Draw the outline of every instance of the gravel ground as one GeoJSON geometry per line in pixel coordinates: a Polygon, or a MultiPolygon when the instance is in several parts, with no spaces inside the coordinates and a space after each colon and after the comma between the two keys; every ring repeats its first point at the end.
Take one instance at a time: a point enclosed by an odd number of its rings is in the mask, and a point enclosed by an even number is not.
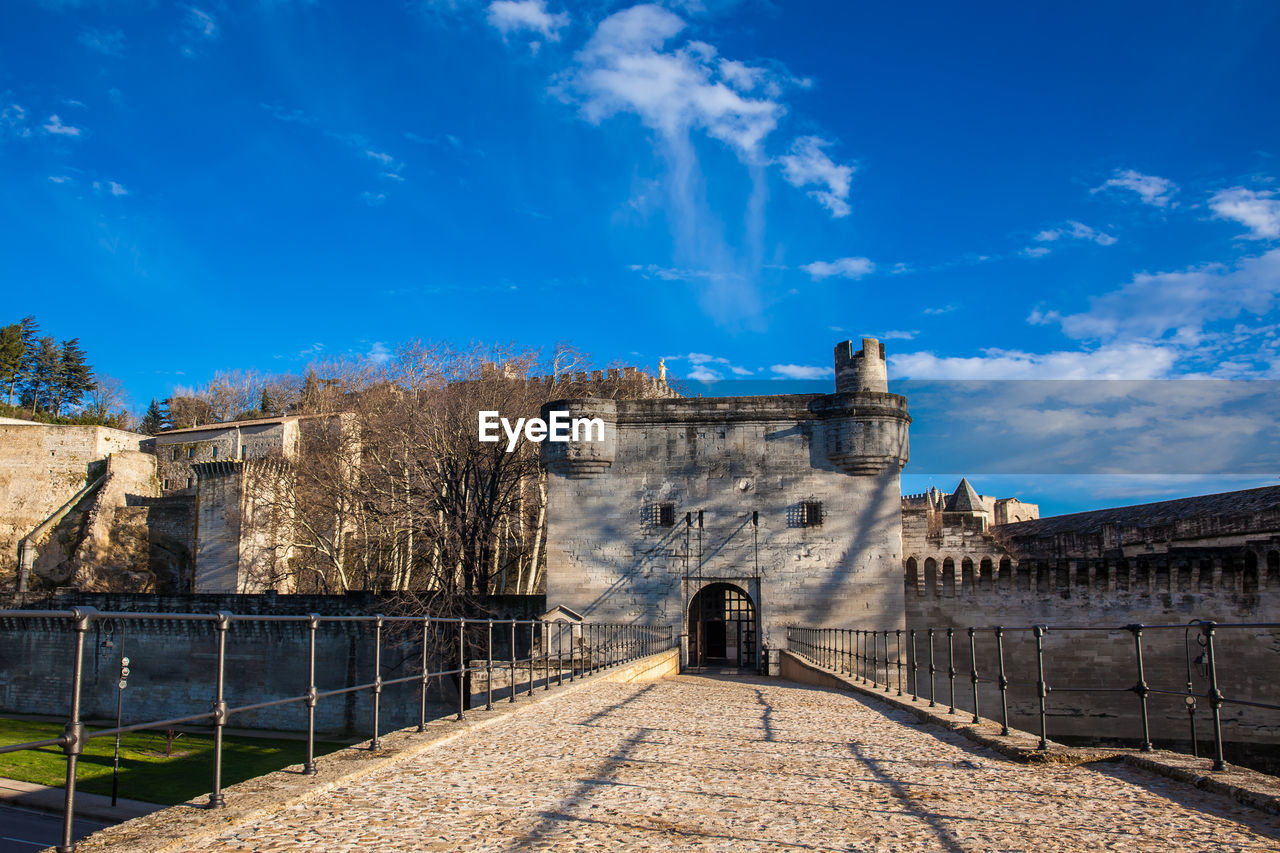
{"type": "Polygon", "coordinates": [[[1223,797],[1118,764],[1066,767],[1022,765],[868,700],[773,679],[685,676],[640,684],[604,683],[545,702],[441,748],[190,848],[223,851],[647,850],[996,851],[1273,851],[1280,850],[1280,821],[1223,797]]]}

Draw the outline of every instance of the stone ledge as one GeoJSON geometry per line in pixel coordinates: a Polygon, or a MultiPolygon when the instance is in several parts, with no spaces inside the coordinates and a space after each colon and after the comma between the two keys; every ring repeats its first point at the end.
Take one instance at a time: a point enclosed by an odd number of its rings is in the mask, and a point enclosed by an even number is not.
{"type": "Polygon", "coordinates": [[[1007,736],[1001,735],[1001,725],[987,718],[976,724],[969,721],[969,711],[948,714],[945,706],[937,705],[931,710],[924,698],[914,701],[910,698],[860,684],[857,680],[822,668],[784,649],[781,653],[781,676],[798,682],[848,691],[875,699],[895,709],[908,712],[920,720],[950,730],[1016,761],[1029,764],[1077,765],[1106,761],[1120,761],[1145,771],[1190,784],[1200,789],[1230,796],[1240,803],[1270,814],[1280,814],[1280,779],[1229,763],[1223,771],[1209,772],[1210,760],[1163,750],[1148,752],[1122,748],[1075,748],[1049,741],[1047,750],[1038,749],[1039,736],[1015,729],[1007,736]]]}
{"type": "Polygon", "coordinates": [[[302,776],[300,764],[224,788],[227,806],[213,811],[203,807],[206,797],[159,811],[95,833],[77,844],[77,853],[95,853],[99,851],[127,851],[131,853],[167,853],[186,849],[192,842],[230,831],[239,825],[264,818],[373,773],[408,760],[469,733],[491,726],[512,714],[603,681],[630,683],[656,679],[678,671],[679,659],[678,650],[670,649],[588,677],[579,677],[547,692],[536,685],[534,697],[518,696],[516,703],[495,699],[493,710],[475,709],[467,712],[467,720],[439,719],[427,723],[425,732],[418,733],[416,726],[384,734],[378,752],[369,751],[369,741],[316,758],[316,775],[302,776]]]}

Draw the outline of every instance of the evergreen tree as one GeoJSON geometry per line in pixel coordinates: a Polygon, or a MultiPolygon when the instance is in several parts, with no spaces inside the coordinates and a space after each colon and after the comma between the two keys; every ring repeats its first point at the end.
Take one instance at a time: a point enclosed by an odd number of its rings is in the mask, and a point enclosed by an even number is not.
{"type": "Polygon", "coordinates": [[[31,407],[31,411],[33,418],[39,408],[48,410],[52,404],[53,394],[57,386],[62,353],[60,348],[52,336],[39,337],[37,345],[32,348],[24,374],[22,403],[31,407]]]}
{"type": "Polygon", "coordinates": [[[39,334],[39,325],[33,315],[28,315],[20,321],[20,339],[22,347],[22,352],[17,382],[21,395],[21,401],[26,404],[29,387],[39,387],[37,379],[37,362],[40,352],[41,340],[39,334]]]}
{"type": "Polygon", "coordinates": [[[16,323],[3,327],[0,331],[0,383],[7,386],[7,404],[12,405],[15,387],[21,375],[23,360],[24,348],[22,340],[22,326],[16,323]]]}
{"type": "Polygon", "coordinates": [[[162,413],[161,408],[157,400],[153,398],[145,413],[140,425],[140,432],[147,435],[156,435],[164,429],[164,417],[162,413]]]}
{"type": "Polygon", "coordinates": [[[94,387],[93,369],[87,364],[86,354],[80,346],[78,337],[63,341],[60,351],[52,389],[52,394],[55,417],[59,416],[63,406],[72,407],[78,405],[85,393],[94,387]]]}
{"type": "Polygon", "coordinates": [[[270,416],[276,413],[276,405],[269,393],[268,389],[264,386],[262,393],[258,409],[264,417],[270,416]]]}

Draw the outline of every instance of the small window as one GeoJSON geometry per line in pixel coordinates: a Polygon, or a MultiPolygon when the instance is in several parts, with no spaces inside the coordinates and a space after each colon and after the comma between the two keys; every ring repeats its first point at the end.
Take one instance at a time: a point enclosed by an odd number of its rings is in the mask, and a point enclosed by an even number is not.
{"type": "Polygon", "coordinates": [[[663,503],[657,505],[656,512],[656,519],[659,526],[666,527],[673,527],[675,524],[675,508],[673,503],[663,503]]]}
{"type": "Polygon", "coordinates": [[[217,460],[219,453],[219,449],[216,445],[212,449],[212,458],[217,460]]]}
{"type": "Polygon", "coordinates": [[[190,459],[194,458],[194,453],[195,447],[188,447],[187,452],[187,458],[190,459]]]}
{"type": "Polygon", "coordinates": [[[180,451],[178,447],[174,447],[172,450],[172,459],[176,461],[179,459],[179,455],[180,451]]]}
{"type": "Polygon", "coordinates": [[[166,478],[162,480],[162,490],[168,490],[170,487],[170,480],[166,478]]]}
{"type": "Polygon", "coordinates": [[[187,488],[191,488],[193,485],[193,478],[191,477],[187,477],[186,482],[186,484],[187,488]]]}
{"type": "Polygon", "coordinates": [[[247,445],[242,445],[240,449],[240,459],[243,460],[248,458],[248,449],[247,445]]]}
{"type": "Polygon", "coordinates": [[[806,527],[821,526],[823,517],[823,506],[821,502],[813,501],[801,503],[801,524],[806,527]]]}

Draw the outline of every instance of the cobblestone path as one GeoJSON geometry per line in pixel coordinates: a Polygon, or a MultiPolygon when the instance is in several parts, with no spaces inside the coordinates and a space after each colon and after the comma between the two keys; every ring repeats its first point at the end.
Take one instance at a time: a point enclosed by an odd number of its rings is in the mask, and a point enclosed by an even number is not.
{"type": "Polygon", "coordinates": [[[846,695],[765,679],[682,676],[644,685],[600,684],[550,700],[414,759],[193,848],[226,851],[612,850],[1030,851],[1274,851],[1280,848],[1280,822],[1221,797],[1120,765],[1067,768],[1019,766],[953,735],[846,695]]]}

